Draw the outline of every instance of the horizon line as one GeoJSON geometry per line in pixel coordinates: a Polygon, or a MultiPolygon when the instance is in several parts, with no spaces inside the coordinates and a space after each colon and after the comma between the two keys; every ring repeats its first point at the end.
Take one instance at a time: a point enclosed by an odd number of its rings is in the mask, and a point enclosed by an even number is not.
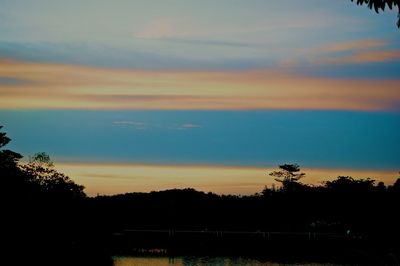
{"type": "MultiPolygon", "coordinates": [[[[275,180],[269,176],[269,171],[277,170],[278,166],[274,167],[261,167],[214,165],[186,165],[126,164],[70,162],[66,163],[55,162],[56,169],[64,173],[77,183],[85,186],[87,195],[96,195],[98,194],[109,195],[121,194],[131,192],[147,192],[161,190],[191,188],[201,191],[219,194],[244,195],[251,195],[259,192],[266,186],[274,186],[275,180]]],[[[356,179],[362,178],[363,179],[370,178],[378,182],[382,181],[387,185],[393,184],[396,179],[398,171],[380,170],[363,170],[307,168],[303,168],[301,172],[307,172],[303,180],[305,184],[316,185],[332,180],[339,176],[351,176],[356,179]]]]}

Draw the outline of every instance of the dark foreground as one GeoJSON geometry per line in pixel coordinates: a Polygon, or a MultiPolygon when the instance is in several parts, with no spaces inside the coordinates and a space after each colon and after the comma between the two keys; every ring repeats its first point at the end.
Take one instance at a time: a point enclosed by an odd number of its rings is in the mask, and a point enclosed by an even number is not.
{"type": "Polygon", "coordinates": [[[70,201],[44,198],[19,199],[10,204],[5,201],[4,215],[3,240],[6,245],[5,254],[19,265],[25,264],[52,265],[113,265],[112,256],[120,255],[183,256],[219,256],[255,258],[268,261],[296,262],[311,262],[365,265],[399,265],[400,252],[399,237],[399,218],[397,214],[398,192],[393,189],[380,190],[374,186],[369,190],[351,193],[324,188],[314,188],[295,191],[267,191],[263,194],[243,197],[208,194],[189,189],[146,193],[136,193],[109,197],[83,198],[70,201]]]}
{"type": "Polygon", "coordinates": [[[311,186],[298,181],[304,175],[297,164],[280,165],[279,170],[271,173],[281,184],[280,189],[266,188],[259,193],[249,196],[222,195],[200,192],[193,189],[174,189],[160,192],[138,193],[90,198],[85,195],[83,186],[76,184],[67,176],[57,171],[46,153],[36,153],[27,164],[20,164],[21,155],[3,148],[10,140],[5,133],[0,132],[0,177],[2,181],[0,197],[0,207],[2,227],[1,237],[3,258],[12,260],[12,265],[112,265],[112,255],[152,254],[158,249],[170,256],[190,255],[201,256],[248,256],[280,261],[314,261],[380,265],[398,265],[400,256],[400,218],[398,214],[400,199],[400,178],[389,186],[371,179],[356,180],[347,176],[340,176],[319,186],[311,186]]]}
{"type": "Polygon", "coordinates": [[[5,254],[17,261],[17,265],[27,264],[54,265],[112,265],[112,256],[117,255],[213,256],[235,256],[252,257],[272,261],[337,263],[342,264],[399,265],[400,251],[399,218],[397,214],[398,192],[393,189],[381,190],[375,186],[362,191],[344,191],[327,188],[307,188],[295,191],[264,191],[264,194],[243,197],[208,194],[190,189],[145,193],[136,193],[109,197],[83,198],[71,200],[42,198],[16,199],[11,203],[4,199],[4,214],[3,240],[6,245],[5,254]]]}
{"type": "Polygon", "coordinates": [[[315,232],[267,232],[259,231],[255,232],[233,231],[202,231],[176,230],[125,230],[114,235],[112,239],[113,254],[122,255],[134,255],[139,256],[143,255],[156,256],[162,255],[171,257],[190,256],[200,257],[205,256],[220,256],[231,257],[240,256],[250,258],[256,258],[262,261],[272,261],[292,263],[311,262],[347,264],[392,265],[399,264],[398,257],[398,250],[395,249],[396,243],[384,243],[382,239],[364,239],[360,236],[353,236],[344,234],[315,232]]]}
{"type": "Polygon", "coordinates": [[[388,238],[363,238],[359,236],[352,236],[344,234],[301,232],[273,232],[213,231],[163,230],[124,230],[118,233],[93,235],[89,238],[74,242],[72,238],[67,244],[64,235],[62,243],[58,235],[40,237],[38,232],[36,236],[24,237],[23,242],[13,243],[7,247],[12,249],[8,255],[16,265],[30,264],[37,265],[113,265],[113,257],[127,256],[140,257],[166,257],[170,258],[189,257],[225,257],[232,258],[237,257],[254,259],[258,261],[289,263],[326,263],[360,265],[399,265],[399,246],[397,240],[388,238]]]}

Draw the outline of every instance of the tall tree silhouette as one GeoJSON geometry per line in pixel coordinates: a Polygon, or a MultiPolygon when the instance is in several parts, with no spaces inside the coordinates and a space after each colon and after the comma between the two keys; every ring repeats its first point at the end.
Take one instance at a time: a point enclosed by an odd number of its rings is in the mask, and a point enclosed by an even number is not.
{"type": "MultiPolygon", "coordinates": [[[[29,186],[25,181],[24,176],[21,171],[18,167],[18,163],[22,156],[18,153],[7,149],[3,149],[12,139],[8,138],[4,132],[0,132],[0,180],[2,184],[2,189],[0,195],[2,197],[8,198],[10,197],[20,197],[16,195],[21,195],[26,194],[27,188],[29,186]]],[[[0,125],[0,130],[2,127],[0,125]]]]}
{"type": "MultiPolygon", "coordinates": [[[[5,149],[1,149],[5,146],[12,140],[6,136],[6,133],[2,132],[0,132],[0,169],[4,170],[8,169],[9,170],[15,169],[19,160],[23,157],[18,153],[5,149]]],[[[4,127],[0,126],[0,129],[4,127]]]]}
{"type": "Polygon", "coordinates": [[[269,175],[275,177],[275,180],[281,183],[282,183],[282,188],[285,190],[292,189],[299,186],[300,184],[298,181],[305,176],[305,173],[300,173],[300,168],[298,164],[286,164],[282,165],[279,165],[279,170],[271,172],[269,175]]]}
{"type": "MultiPolygon", "coordinates": [[[[391,9],[393,9],[396,5],[398,8],[398,16],[397,27],[400,28],[400,0],[356,0],[357,5],[362,5],[366,4],[370,9],[374,9],[376,13],[379,13],[380,10],[384,11],[386,6],[386,5],[391,9]]],[[[351,0],[352,2],[355,0],[351,0]]]]}

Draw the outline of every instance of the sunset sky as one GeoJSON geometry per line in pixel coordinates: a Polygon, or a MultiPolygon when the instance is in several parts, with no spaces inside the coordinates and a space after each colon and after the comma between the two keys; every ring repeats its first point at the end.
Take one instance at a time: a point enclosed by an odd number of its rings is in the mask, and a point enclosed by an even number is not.
{"type": "Polygon", "coordinates": [[[267,173],[282,163],[298,163],[308,175],[304,182],[315,184],[342,175],[383,180],[387,184],[393,183],[400,169],[400,30],[396,28],[397,10],[387,10],[378,14],[349,0],[250,0],[246,1],[232,0],[87,1],[82,0],[58,1],[54,0],[20,1],[0,0],[0,124],[13,141],[8,147],[28,157],[36,152],[46,151],[55,162],[57,169],[66,173],[75,181],[86,186],[86,192],[91,195],[190,187],[220,193],[249,194],[261,191],[264,186],[274,183],[267,173]]]}

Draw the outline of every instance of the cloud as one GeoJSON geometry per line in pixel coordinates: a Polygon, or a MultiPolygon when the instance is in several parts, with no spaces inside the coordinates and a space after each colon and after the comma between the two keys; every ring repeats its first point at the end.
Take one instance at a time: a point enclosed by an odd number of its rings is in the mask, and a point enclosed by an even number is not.
{"type": "Polygon", "coordinates": [[[148,124],[144,123],[145,122],[129,121],[116,121],[112,123],[115,125],[123,126],[127,126],[132,127],[138,130],[144,130],[148,128],[148,124]]]}
{"type": "Polygon", "coordinates": [[[362,39],[346,42],[339,42],[315,48],[308,48],[299,50],[300,55],[282,60],[280,64],[283,67],[295,67],[301,65],[323,65],[327,66],[332,65],[344,65],[378,63],[396,61],[400,61],[400,49],[387,49],[391,44],[387,39],[362,39]]]}
{"type": "Polygon", "coordinates": [[[0,76],[0,86],[3,85],[16,85],[27,84],[28,82],[22,79],[15,78],[9,77],[4,77],[0,76]]]}
{"type": "MultiPolygon", "coordinates": [[[[112,69],[60,64],[38,63],[9,60],[0,60],[0,75],[8,78],[27,81],[21,84],[0,84],[0,109],[98,109],[121,110],[240,110],[263,109],[297,109],[322,110],[400,110],[400,80],[374,80],[325,78],[304,76],[287,72],[282,69],[264,69],[248,71],[209,71],[163,70],[112,69]]],[[[383,59],[394,55],[380,54],[383,59]]],[[[358,60],[373,60],[362,58],[358,60]]]]}
{"type": "Polygon", "coordinates": [[[113,125],[120,126],[125,126],[133,128],[137,130],[156,129],[178,130],[186,130],[190,129],[201,128],[202,126],[195,124],[190,123],[180,124],[182,125],[172,124],[152,123],[141,122],[137,121],[115,121],[114,120],[113,125]]]}
{"type": "MultiPolygon", "coordinates": [[[[221,29],[217,27],[205,29],[199,25],[195,25],[192,21],[186,19],[173,17],[162,17],[154,20],[146,26],[132,35],[137,39],[151,41],[180,44],[185,44],[193,46],[221,46],[239,48],[252,48],[256,47],[261,48],[265,47],[265,44],[258,42],[249,42],[237,40],[231,40],[223,38],[226,31],[232,31],[232,29],[221,29]]],[[[236,34],[245,32],[249,30],[248,28],[243,28],[240,30],[236,28],[232,33],[236,33],[236,34]]]]}
{"type": "Polygon", "coordinates": [[[323,54],[310,60],[311,64],[318,64],[322,65],[331,64],[354,64],[377,63],[383,62],[400,60],[400,49],[387,49],[386,47],[390,44],[388,40],[382,39],[362,39],[349,42],[338,43],[322,47],[316,51],[319,52],[324,53],[328,55],[323,54]]]}
{"type": "Polygon", "coordinates": [[[161,40],[166,42],[177,43],[195,45],[219,46],[236,47],[242,48],[255,47],[260,47],[258,48],[265,46],[265,44],[259,43],[244,42],[236,41],[223,40],[211,39],[204,39],[182,38],[171,37],[155,38],[143,38],[143,37],[140,39],[161,40]]]}
{"type": "Polygon", "coordinates": [[[199,125],[193,124],[187,123],[189,124],[185,124],[181,125],[181,127],[179,128],[186,129],[201,128],[201,126],[199,125]]]}
{"type": "Polygon", "coordinates": [[[180,37],[184,36],[185,32],[182,27],[184,23],[176,18],[172,17],[160,17],[150,22],[147,26],[143,27],[139,32],[134,33],[134,36],[138,38],[149,39],[156,39],[180,37]]]}
{"type": "Polygon", "coordinates": [[[346,42],[340,42],[324,46],[317,49],[320,52],[330,53],[337,52],[352,51],[350,50],[361,51],[370,50],[376,48],[381,48],[390,43],[386,40],[382,39],[360,39],[362,40],[357,40],[346,42]]]}
{"type": "Polygon", "coordinates": [[[310,60],[310,63],[315,64],[323,65],[330,64],[358,64],[373,63],[377,63],[393,61],[400,61],[400,49],[394,49],[392,50],[379,50],[373,51],[375,50],[357,51],[350,55],[346,56],[329,57],[325,57],[317,58],[310,60]]]}

